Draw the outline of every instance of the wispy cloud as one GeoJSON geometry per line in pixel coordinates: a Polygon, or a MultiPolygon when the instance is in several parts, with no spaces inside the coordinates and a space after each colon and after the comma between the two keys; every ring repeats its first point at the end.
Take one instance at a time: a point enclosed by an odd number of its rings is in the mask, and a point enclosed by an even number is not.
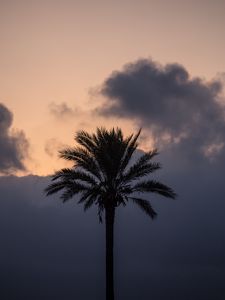
{"type": "Polygon", "coordinates": [[[75,116],[79,113],[79,109],[77,108],[72,108],[65,102],[59,103],[59,104],[52,102],[49,106],[50,113],[59,120],[64,120],[75,116]]]}
{"type": "Polygon", "coordinates": [[[44,149],[47,154],[51,157],[57,156],[58,155],[58,151],[61,149],[66,148],[66,145],[61,142],[57,139],[55,138],[51,138],[46,141],[44,149]]]}

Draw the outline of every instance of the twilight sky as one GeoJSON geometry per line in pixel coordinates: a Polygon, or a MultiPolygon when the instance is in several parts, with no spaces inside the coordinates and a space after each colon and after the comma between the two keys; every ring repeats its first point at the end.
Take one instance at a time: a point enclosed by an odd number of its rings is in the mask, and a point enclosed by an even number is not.
{"type": "Polygon", "coordinates": [[[114,70],[121,70],[126,63],[130,63],[142,58],[146,59],[150,58],[163,65],[170,63],[179,63],[188,71],[191,77],[199,77],[204,80],[210,81],[215,78],[221,77],[225,69],[225,60],[224,19],[225,4],[224,0],[208,1],[160,1],[72,1],[68,0],[62,1],[19,1],[13,0],[6,1],[0,0],[0,101],[13,113],[14,119],[11,128],[23,130],[30,144],[30,159],[25,162],[28,172],[41,175],[48,174],[60,165],[53,151],[49,147],[57,150],[61,145],[72,143],[72,135],[75,130],[82,128],[92,130],[98,125],[110,125],[117,124],[123,126],[129,132],[138,126],[133,118],[126,121],[111,117],[106,119],[102,116],[94,116],[92,110],[102,102],[102,97],[95,93],[114,70]],[[61,110],[66,107],[71,108],[67,113],[61,114],[61,110]],[[62,116],[57,119],[57,112],[62,116]]]}
{"type": "Polygon", "coordinates": [[[62,206],[57,196],[46,199],[43,194],[43,190],[49,182],[48,174],[69,163],[58,160],[57,151],[66,145],[72,145],[75,131],[81,129],[92,131],[98,126],[120,126],[126,134],[143,127],[140,148],[144,150],[156,145],[161,153],[157,158],[164,168],[155,176],[176,190],[179,196],[176,201],[151,197],[159,217],[153,222],[132,206],[118,211],[116,224],[115,277],[118,299],[167,300],[224,300],[225,256],[224,184],[225,170],[225,41],[224,37],[225,19],[225,0],[116,1],[56,0],[34,1],[0,0],[0,234],[3,246],[0,255],[0,277],[3,284],[1,290],[6,300],[31,299],[35,300],[70,299],[90,300],[95,294],[97,299],[104,299],[104,227],[98,224],[97,214],[94,209],[84,215],[81,207],[72,202],[62,206]]]}

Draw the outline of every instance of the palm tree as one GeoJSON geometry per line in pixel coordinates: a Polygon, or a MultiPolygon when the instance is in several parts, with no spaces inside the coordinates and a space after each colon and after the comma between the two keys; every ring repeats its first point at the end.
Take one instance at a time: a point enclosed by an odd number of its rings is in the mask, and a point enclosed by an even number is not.
{"type": "Polygon", "coordinates": [[[138,131],[137,134],[124,137],[122,132],[119,128],[108,130],[104,128],[97,128],[96,133],[90,134],[85,131],[80,131],[76,133],[75,140],[78,144],[78,146],[60,151],[60,157],[73,162],[74,164],[72,168],[65,168],[52,174],[52,183],[45,189],[47,196],[63,190],[60,198],[65,202],[80,193],[79,203],[83,203],[85,211],[94,204],[97,204],[99,220],[102,223],[103,211],[105,216],[106,236],[106,300],[114,300],[113,260],[114,227],[115,211],[119,205],[125,206],[130,201],[136,204],[149,216],[153,219],[157,216],[149,201],[139,197],[139,193],[146,193],[153,192],[169,198],[175,198],[175,194],[173,190],[167,186],[161,183],[148,178],[142,179],[160,168],[160,164],[155,162],[151,162],[151,159],[158,154],[156,149],[143,154],[131,165],[131,159],[138,145],[137,141],[141,130],[138,131]]]}

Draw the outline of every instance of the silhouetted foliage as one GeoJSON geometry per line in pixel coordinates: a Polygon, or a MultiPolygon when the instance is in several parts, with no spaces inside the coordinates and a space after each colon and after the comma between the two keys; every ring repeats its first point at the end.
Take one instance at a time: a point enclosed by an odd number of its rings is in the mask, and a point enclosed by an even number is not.
{"type": "Polygon", "coordinates": [[[96,133],[90,134],[85,131],[80,131],[74,136],[78,146],[60,151],[60,157],[73,162],[74,164],[72,168],[65,168],[52,174],[52,183],[45,189],[47,196],[62,190],[61,198],[64,203],[78,193],[80,196],[78,203],[83,203],[85,211],[95,203],[98,207],[98,211],[99,221],[102,222],[103,211],[105,212],[106,234],[106,300],[114,300],[113,269],[113,237],[115,210],[121,204],[125,206],[128,202],[132,202],[136,204],[149,216],[153,219],[157,215],[148,200],[137,197],[141,193],[156,193],[169,198],[175,198],[176,195],[172,189],[162,183],[152,180],[143,178],[157,170],[161,167],[159,163],[151,162],[152,158],[158,154],[156,149],[143,154],[130,166],[132,157],[138,146],[138,140],[141,130],[127,137],[123,136],[122,130],[118,128],[109,130],[109,131],[104,128],[97,128],[96,133]]]}

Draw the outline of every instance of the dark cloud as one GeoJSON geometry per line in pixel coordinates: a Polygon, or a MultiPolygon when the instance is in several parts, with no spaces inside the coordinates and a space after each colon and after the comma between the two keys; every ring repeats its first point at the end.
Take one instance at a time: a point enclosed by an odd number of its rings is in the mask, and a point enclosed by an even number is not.
{"type": "MultiPolygon", "coordinates": [[[[164,160],[164,168],[158,175],[162,181],[170,185],[175,189],[179,196],[177,200],[162,199],[158,197],[150,196],[152,203],[158,214],[158,218],[154,222],[147,218],[142,211],[131,205],[117,209],[115,227],[115,273],[116,299],[143,300],[175,300],[179,299],[186,300],[223,300],[225,296],[224,280],[225,274],[225,243],[224,228],[225,224],[224,215],[225,206],[224,197],[225,191],[223,166],[215,167],[198,168],[188,167],[181,172],[179,168],[179,162],[168,169],[168,164],[162,156],[157,157],[164,160]]],[[[8,300],[27,299],[41,300],[58,299],[73,300],[104,299],[105,267],[104,251],[105,243],[104,225],[98,223],[96,207],[84,213],[82,206],[76,204],[76,199],[72,200],[65,205],[60,202],[57,195],[50,198],[45,198],[43,191],[50,179],[46,177],[29,176],[24,178],[8,177],[0,178],[1,199],[0,204],[0,226],[1,246],[0,263],[1,297],[8,300]]]]}
{"type": "Polygon", "coordinates": [[[191,78],[186,70],[183,66],[176,64],[170,64],[162,66],[150,60],[143,59],[130,64],[126,65],[122,71],[115,72],[108,78],[104,82],[101,92],[108,100],[103,107],[98,110],[101,114],[115,116],[130,118],[138,118],[140,125],[150,130],[155,140],[156,144],[160,146],[167,144],[176,148],[180,148],[179,151],[197,158],[204,157],[214,157],[224,152],[225,122],[225,108],[221,101],[222,84],[218,79],[207,83],[199,78],[191,78]]]}
{"type": "Polygon", "coordinates": [[[66,120],[64,119],[72,117],[78,114],[78,109],[77,108],[73,109],[71,107],[70,108],[66,102],[63,102],[59,104],[53,103],[50,104],[49,107],[51,114],[53,114],[57,119],[61,119],[66,120]]]}
{"type": "Polygon", "coordinates": [[[13,122],[13,115],[6,106],[0,103],[0,173],[6,174],[18,170],[25,170],[25,167],[23,163],[23,159],[27,156],[29,144],[27,140],[23,131],[10,131],[10,128],[13,122]]]}

